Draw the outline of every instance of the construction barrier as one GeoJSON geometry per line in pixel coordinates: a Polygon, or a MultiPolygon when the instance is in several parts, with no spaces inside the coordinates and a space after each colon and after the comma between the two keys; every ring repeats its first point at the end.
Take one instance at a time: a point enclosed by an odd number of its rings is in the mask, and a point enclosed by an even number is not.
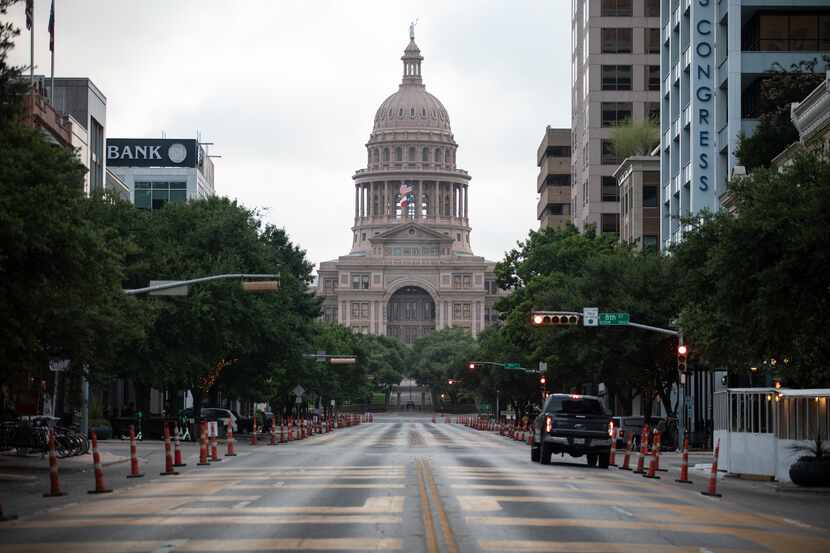
{"type": "Polygon", "coordinates": [[[176,475],[180,474],[174,470],[173,463],[174,465],[173,459],[169,427],[167,423],[164,423],[163,427],[164,435],[165,468],[164,472],[159,475],[176,475]]]}
{"type": "Polygon", "coordinates": [[[272,417],[271,422],[270,441],[269,445],[273,446],[277,446],[276,433],[276,424],[275,417],[272,417]]]}
{"type": "Polygon", "coordinates": [[[710,474],[710,478],[708,483],[708,487],[706,491],[701,491],[701,494],[713,497],[721,497],[722,495],[717,492],[717,473],[720,439],[718,439],[714,452],[710,474]]]}
{"type": "Polygon", "coordinates": [[[617,440],[622,429],[617,428],[612,431],[612,439],[611,448],[609,456],[609,466],[616,466],[616,458],[617,440]]]}
{"type": "Polygon", "coordinates": [[[187,465],[183,462],[180,439],[180,429],[177,424],[175,427],[174,440],[174,460],[173,467],[182,467],[187,465]]]}
{"type": "Polygon", "coordinates": [[[285,434],[285,417],[281,417],[280,432],[280,436],[279,443],[283,444],[286,443],[285,434]]]}
{"type": "Polygon", "coordinates": [[[257,445],[257,440],[256,435],[257,429],[256,422],[257,422],[256,418],[256,414],[255,412],[252,422],[252,429],[250,441],[250,445],[255,446],[257,445]]]}
{"type": "Polygon", "coordinates": [[[645,457],[647,456],[649,439],[649,427],[646,423],[643,428],[641,434],[641,441],[639,453],[636,470],[634,472],[638,474],[644,474],[644,465],[645,457]]]}
{"type": "Polygon", "coordinates": [[[233,433],[232,422],[227,419],[226,424],[227,429],[226,430],[227,437],[226,438],[226,456],[236,456],[235,449],[235,439],[233,433]]]}
{"type": "Polygon", "coordinates": [[[218,446],[217,442],[218,428],[218,423],[214,423],[216,424],[214,432],[210,432],[211,448],[211,462],[218,462],[222,461],[218,454],[218,446]]]}
{"type": "Polygon", "coordinates": [[[57,497],[67,495],[61,491],[59,479],[57,455],[55,449],[55,442],[54,431],[50,430],[49,433],[49,455],[50,477],[50,492],[43,494],[46,497],[57,497]]]}
{"type": "Polygon", "coordinates": [[[93,459],[94,466],[95,488],[94,490],[89,490],[88,493],[92,494],[111,493],[112,489],[107,488],[104,482],[104,477],[100,457],[97,446],[97,438],[96,433],[92,430],[91,436],[93,459]]]}
{"type": "Polygon", "coordinates": [[[681,467],[680,474],[680,478],[675,480],[676,482],[681,483],[686,483],[690,484],[693,483],[688,477],[688,434],[687,432],[684,438],[684,443],[683,447],[681,467]]]}
{"type": "Polygon", "coordinates": [[[658,479],[661,478],[655,474],[659,467],[660,445],[661,445],[660,438],[661,435],[659,431],[655,431],[654,436],[654,443],[652,455],[650,460],[647,474],[643,475],[645,478],[658,479]]]}
{"type": "Polygon", "coordinates": [[[133,425],[129,425],[130,446],[131,466],[130,474],[127,475],[127,478],[137,478],[145,476],[140,471],[137,453],[136,438],[133,425]]]}
{"type": "Polygon", "coordinates": [[[207,425],[205,421],[200,424],[200,459],[197,465],[202,466],[209,466],[208,456],[207,435],[207,425]]]}

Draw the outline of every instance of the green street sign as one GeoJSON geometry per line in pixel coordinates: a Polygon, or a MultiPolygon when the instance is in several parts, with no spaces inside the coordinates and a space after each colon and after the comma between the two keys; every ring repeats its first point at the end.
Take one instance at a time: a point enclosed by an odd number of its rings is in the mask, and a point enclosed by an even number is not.
{"type": "Polygon", "coordinates": [[[521,368],[521,365],[518,363],[505,363],[504,366],[505,369],[517,369],[521,368]]]}
{"type": "Polygon", "coordinates": [[[628,325],[630,321],[629,313],[599,313],[599,325],[603,326],[607,326],[628,325]]]}

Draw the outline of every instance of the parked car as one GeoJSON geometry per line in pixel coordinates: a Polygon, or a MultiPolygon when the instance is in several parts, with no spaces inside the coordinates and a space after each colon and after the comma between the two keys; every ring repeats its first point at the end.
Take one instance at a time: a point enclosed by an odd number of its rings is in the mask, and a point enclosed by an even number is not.
{"type": "Polygon", "coordinates": [[[533,422],[533,437],[531,451],[531,460],[543,464],[550,464],[552,454],[557,453],[566,454],[578,458],[585,454],[588,466],[608,467],[611,442],[612,419],[599,398],[594,396],[561,394],[553,394],[548,397],[542,410],[533,422]]]}
{"type": "MultiPolygon", "coordinates": [[[[226,425],[229,421],[233,431],[238,433],[238,426],[235,415],[229,410],[220,408],[206,407],[200,408],[200,416],[201,420],[210,421],[215,421],[219,422],[219,434],[224,436],[226,425]]],[[[193,408],[188,408],[181,411],[180,415],[180,419],[185,419],[189,420],[193,418],[193,408]]]]}

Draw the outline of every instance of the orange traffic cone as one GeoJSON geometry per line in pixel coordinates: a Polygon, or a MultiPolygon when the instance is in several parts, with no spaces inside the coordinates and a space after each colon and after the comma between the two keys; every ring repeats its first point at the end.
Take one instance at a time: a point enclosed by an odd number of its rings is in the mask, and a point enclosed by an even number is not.
{"type": "Polygon", "coordinates": [[[218,430],[218,424],[217,427],[217,433],[210,437],[211,443],[211,457],[210,462],[220,462],[223,460],[219,457],[218,452],[217,438],[218,430]]]}
{"type": "Polygon", "coordinates": [[[180,430],[177,424],[175,427],[174,442],[174,467],[182,467],[187,465],[183,462],[181,449],[180,436],[180,430]]]}
{"type": "Polygon", "coordinates": [[[293,418],[289,416],[288,420],[287,437],[287,441],[289,442],[293,441],[293,418]]]}
{"type": "Polygon", "coordinates": [[[252,429],[250,441],[250,445],[255,446],[257,445],[257,441],[256,434],[257,428],[256,424],[257,422],[256,417],[256,413],[253,418],[252,425],[252,429]]]}
{"type": "Polygon", "coordinates": [[[609,457],[609,466],[616,466],[616,459],[617,439],[621,429],[612,429],[612,440],[610,452],[609,457]]]}
{"type": "Polygon", "coordinates": [[[207,433],[207,425],[205,421],[200,424],[200,459],[197,465],[202,466],[209,466],[208,456],[207,433]]]}
{"type": "Polygon", "coordinates": [[[160,475],[176,475],[180,473],[175,471],[173,465],[174,465],[172,453],[170,434],[168,423],[164,423],[163,429],[164,433],[165,468],[164,472],[160,473],[160,475]]]}
{"type": "Polygon", "coordinates": [[[684,444],[682,456],[681,469],[680,474],[680,478],[675,480],[676,482],[681,483],[693,483],[688,477],[688,434],[686,434],[684,438],[684,444]]]}
{"type": "Polygon", "coordinates": [[[641,433],[641,445],[638,458],[636,470],[634,472],[638,474],[644,473],[644,462],[648,451],[649,433],[649,426],[645,425],[641,433]]]}
{"type": "Polygon", "coordinates": [[[49,430],[49,455],[50,477],[50,492],[42,495],[45,497],[57,497],[67,495],[60,488],[57,457],[55,449],[55,440],[54,431],[49,430]]]}
{"type": "Polygon", "coordinates": [[[721,494],[717,493],[717,473],[719,450],[719,444],[720,440],[718,440],[715,448],[707,491],[700,491],[704,495],[714,497],[721,497],[721,494]]]}
{"type": "Polygon", "coordinates": [[[127,478],[135,478],[142,477],[145,475],[140,472],[139,464],[137,454],[137,450],[135,434],[133,425],[129,425],[130,444],[131,466],[131,470],[127,478]]]}
{"type": "Polygon", "coordinates": [[[626,447],[624,453],[623,465],[618,469],[623,470],[631,470],[630,465],[630,460],[631,450],[633,443],[634,432],[630,432],[628,439],[626,442],[626,447]]]}
{"type": "Polygon", "coordinates": [[[112,493],[111,489],[106,488],[100,458],[97,447],[97,437],[94,431],[91,434],[94,467],[95,485],[95,489],[87,492],[91,494],[112,493]]]}
{"type": "Polygon", "coordinates": [[[235,449],[235,442],[232,425],[230,419],[226,423],[227,428],[226,433],[227,433],[226,444],[226,456],[236,456],[235,449]]]}
{"type": "Polygon", "coordinates": [[[272,417],[271,422],[270,441],[269,445],[273,446],[277,445],[276,436],[276,428],[275,417],[272,417]]]}
{"type": "Polygon", "coordinates": [[[658,479],[661,478],[655,474],[659,467],[660,445],[661,445],[660,438],[660,432],[655,430],[654,441],[653,454],[650,460],[648,471],[648,473],[642,476],[653,479],[658,479]]]}

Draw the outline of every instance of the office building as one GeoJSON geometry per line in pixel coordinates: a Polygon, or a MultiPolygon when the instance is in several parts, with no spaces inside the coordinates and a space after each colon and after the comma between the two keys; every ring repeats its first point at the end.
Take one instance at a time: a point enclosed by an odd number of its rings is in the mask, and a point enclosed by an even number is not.
{"type": "Polygon", "coordinates": [[[211,159],[202,145],[195,139],[136,139],[112,138],[107,140],[107,164],[112,173],[126,186],[129,199],[139,208],[152,210],[159,209],[168,201],[181,202],[197,199],[204,199],[214,195],[214,167],[211,159]]]}
{"type": "Polygon", "coordinates": [[[537,206],[537,218],[540,223],[540,229],[551,227],[561,228],[571,222],[571,176],[570,172],[571,142],[571,134],[570,129],[552,128],[548,126],[537,150],[537,164],[539,168],[539,173],[537,179],[537,191],[540,196],[537,206]]]}
{"type": "Polygon", "coordinates": [[[105,188],[105,176],[106,162],[104,150],[106,131],[106,97],[89,78],[54,78],[55,92],[51,93],[52,80],[44,77],[38,77],[51,100],[52,104],[57,111],[75,119],[83,130],[74,133],[73,143],[82,146],[84,155],[81,160],[88,170],[85,180],[84,188],[86,193],[100,191],[105,188]]]}
{"type": "Polygon", "coordinates": [[[572,42],[571,72],[572,104],[572,171],[571,208],[574,225],[581,230],[590,224],[603,233],[619,233],[619,206],[618,185],[613,175],[620,163],[610,140],[611,131],[614,126],[629,120],[657,119],[659,115],[660,87],[659,71],[661,39],[660,18],[660,0],[572,0],[571,26],[572,42]]]}
{"type": "Polygon", "coordinates": [[[322,299],[323,319],[349,327],[355,332],[394,337],[408,344],[437,330],[450,327],[463,328],[475,337],[497,318],[492,306],[496,299],[495,263],[473,254],[469,213],[470,175],[457,166],[457,144],[452,133],[448,112],[438,98],[426,91],[422,78],[422,57],[411,29],[409,43],[404,52],[402,81],[397,91],[383,101],[375,114],[374,125],[367,143],[366,167],[354,173],[354,224],[350,230],[351,250],[348,254],[320,264],[317,293],[322,299]]]}
{"type": "Polygon", "coordinates": [[[819,0],[662,0],[661,104],[661,176],[662,192],[661,236],[664,246],[680,242],[684,231],[682,220],[705,209],[716,211],[722,208],[728,196],[727,182],[738,163],[734,154],[741,134],[751,135],[758,123],[761,85],[766,73],[777,64],[786,69],[802,61],[818,60],[817,70],[825,71],[822,55],[830,51],[830,4],[819,0]]]}
{"type": "Polygon", "coordinates": [[[659,251],[660,213],[659,193],[660,189],[660,156],[633,156],[625,159],[613,175],[619,184],[620,206],[620,241],[635,245],[638,249],[646,251],[659,251]]]}
{"type": "Polygon", "coordinates": [[[830,70],[827,70],[824,82],[819,85],[802,101],[791,105],[791,119],[799,134],[799,141],[792,144],[774,159],[773,163],[778,166],[785,165],[789,159],[805,148],[813,149],[830,158],[830,70]]]}

